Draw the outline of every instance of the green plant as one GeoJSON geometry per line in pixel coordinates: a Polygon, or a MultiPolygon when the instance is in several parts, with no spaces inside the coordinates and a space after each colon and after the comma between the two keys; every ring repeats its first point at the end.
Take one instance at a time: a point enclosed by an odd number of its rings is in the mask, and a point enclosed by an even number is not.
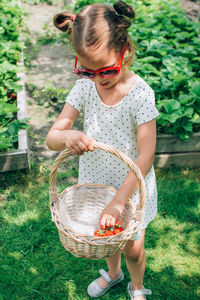
{"type": "Polygon", "coordinates": [[[156,96],[156,104],[161,116],[157,117],[158,132],[163,133],[172,133],[184,140],[188,140],[190,136],[200,128],[200,93],[199,64],[199,24],[189,20],[187,18],[179,4],[179,1],[152,1],[147,0],[136,2],[136,7],[137,17],[130,30],[130,34],[137,47],[135,60],[131,68],[143,77],[150,85],[154,89],[156,96]]]}
{"type": "MultiPolygon", "coordinates": [[[[157,119],[158,133],[173,134],[186,141],[188,140],[193,133],[200,131],[200,78],[199,74],[200,50],[199,32],[200,24],[188,19],[181,6],[179,0],[170,0],[166,1],[154,0],[136,0],[138,1],[129,0],[125,2],[134,6],[136,10],[136,18],[133,22],[129,30],[131,38],[136,46],[135,57],[131,69],[145,79],[155,92],[156,98],[156,105],[161,115],[157,119]]],[[[96,2],[112,4],[116,1],[105,1],[77,0],[75,8],[77,12],[85,6],[96,2]]]]}
{"type": "Polygon", "coordinates": [[[21,69],[17,64],[21,57],[21,53],[23,48],[23,44],[20,37],[21,32],[22,18],[22,10],[18,7],[18,2],[9,0],[10,1],[2,0],[0,3],[0,10],[1,14],[0,23],[0,151],[12,150],[17,148],[17,136],[19,129],[27,127],[27,119],[20,121],[16,120],[17,104],[16,106],[17,93],[22,89],[18,82],[19,80],[17,74],[21,69]]]}
{"type": "Polygon", "coordinates": [[[28,119],[21,120],[17,120],[15,116],[18,109],[15,105],[7,103],[3,102],[5,101],[0,100],[0,118],[1,122],[0,127],[0,151],[11,150],[16,149],[18,144],[17,145],[18,139],[18,133],[19,129],[29,128],[27,123],[28,119]]]}
{"type": "Polygon", "coordinates": [[[38,105],[42,105],[44,107],[52,107],[58,112],[60,112],[62,109],[65,102],[67,96],[69,92],[69,90],[61,88],[56,88],[58,87],[53,86],[51,82],[48,82],[45,87],[39,87],[35,85],[30,85],[32,84],[27,85],[27,89],[32,98],[36,100],[38,105]]]}

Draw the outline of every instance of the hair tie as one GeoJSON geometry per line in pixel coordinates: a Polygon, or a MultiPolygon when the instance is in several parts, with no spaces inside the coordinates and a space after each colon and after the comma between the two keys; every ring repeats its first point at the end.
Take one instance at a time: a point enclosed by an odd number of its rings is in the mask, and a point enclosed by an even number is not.
{"type": "Polygon", "coordinates": [[[74,22],[75,21],[76,15],[74,14],[73,13],[70,17],[71,21],[74,22]]]}

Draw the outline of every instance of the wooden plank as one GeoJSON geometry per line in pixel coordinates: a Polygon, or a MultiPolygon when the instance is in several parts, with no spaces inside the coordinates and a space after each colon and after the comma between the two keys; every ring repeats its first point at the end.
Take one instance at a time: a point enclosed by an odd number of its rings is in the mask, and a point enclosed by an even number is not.
{"type": "MultiPolygon", "coordinates": [[[[25,74],[23,73],[19,73],[16,75],[20,78],[19,83],[21,86],[22,84],[22,90],[17,93],[17,105],[18,109],[17,116],[19,120],[22,120],[27,117],[26,97],[25,86],[25,74]]],[[[28,145],[28,137],[27,130],[25,129],[21,129],[18,133],[18,150],[25,150],[29,152],[28,145]]],[[[24,66],[23,52],[21,55],[21,59],[18,65],[23,66],[24,66]]]]}
{"type": "Polygon", "coordinates": [[[157,136],[157,140],[156,153],[170,153],[189,152],[200,152],[200,133],[194,133],[192,137],[190,138],[188,142],[185,142],[178,138],[172,135],[159,135],[157,136]]]}
{"type": "Polygon", "coordinates": [[[0,153],[0,168],[1,172],[9,171],[14,170],[20,169],[24,169],[29,167],[28,156],[28,155],[27,151],[23,150],[19,151],[14,151],[6,153],[0,153]]]}
{"type": "Polygon", "coordinates": [[[170,154],[172,153],[164,154],[157,154],[155,155],[154,166],[158,168],[167,168],[175,166],[182,167],[200,168],[200,152],[189,152],[185,153],[176,153],[170,154]]]}
{"type": "MultiPolygon", "coordinates": [[[[24,77],[24,73],[19,73],[18,72],[17,77],[20,78],[19,82],[20,83],[18,84],[22,86],[22,90],[18,92],[17,93],[17,106],[19,110],[18,109],[17,116],[19,120],[21,120],[27,117],[26,101],[25,88],[24,77]]],[[[23,60],[17,65],[23,66],[23,60]]]]}
{"type": "Polygon", "coordinates": [[[27,130],[23,129],[21,129],[18,134],[18,150],[22,150],[27,151],[28,147],[28,143],[27,130]]]}

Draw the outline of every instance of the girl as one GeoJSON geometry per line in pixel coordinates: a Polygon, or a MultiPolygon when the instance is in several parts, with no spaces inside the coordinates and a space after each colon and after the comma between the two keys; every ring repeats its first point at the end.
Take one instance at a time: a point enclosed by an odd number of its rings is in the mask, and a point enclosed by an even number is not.
{"type": "MultiPolygon", "coordinates": [[[[156,183],[153,162],[156,143],[156,123],[155,118],[159,115],[155,107],[154,93],[144,80],[134,73],[127,70],[133,59],[133,46],[127,31],[131,24],[130,18],[134,18],[135,12],[133,8],[118,0],[113,7],[102,4],[93,4],[84,8],[76,15],[72,15],[66,12],[60,13],[54,17],[54,23],[57,28],[68,33],[71,38],[76,54],[74,72],[82,78],[76,84],[67,97],[66,103],[61,113],[47,135],[47,144],[50,149],[59,151],[68,148],[73,154],[81,155],[79,165],[79,184],[91,182],[114,186],[118,191],[113,200],[104,209],[101,216],[100,223],[102,227],[113,225],[120,215],[127,200],[132,196],[132,200],[137,204],[139,200],[136,177],[126,166],[112,155],[99,151],[94,151],[91,142],[95,140],[112,145],[125,153],[132,158],[140,169],[145,179],[147,190],[147,198],[140,232],[132,236],[123,250],[131,280],[128,285],[128,292],[131,299],[144,300],[146,295],[152,292],[143,288],[143,279],[145,268],[145,254],[144,245],[145,229],[149,222],[157,215],[157,200],[156,183]],[[84,133],[71,129],[81,109],[84,109],[84,133]]],[[[120,268],[121,258],[121,252],[107,259],[108,272],[100,270],[101,276],[90,284],[87,291],[90,297],[99,297],[109,290],[112,286],[123,280],[124,275],[120,268]]]]}

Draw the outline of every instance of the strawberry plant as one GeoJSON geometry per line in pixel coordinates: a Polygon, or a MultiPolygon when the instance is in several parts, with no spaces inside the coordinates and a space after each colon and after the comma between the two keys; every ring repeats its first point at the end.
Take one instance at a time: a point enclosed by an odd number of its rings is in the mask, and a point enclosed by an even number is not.
{"type": "Polygon", "coordinates": [[[27,127],[27,120],[17,120],[17,92],[21,90],[21,87],[18,82],[17,73],[21,69],[17,66],[17,62],[19,61],[23,46],[20,37],[20,29],[22,25],[22,12],[18,5],[18,2],[13,0],[2,0],[0,3],[0,10],[1,14],[0,23],[0,151],[13,150],[17,148],[18,133],[19,129],[27,127]]]}
{"type": "Polygon", "coordinates": [[[131,37],[137,46],[136,53],[136,57],[131,68],[133,70],[144,78],[154,90],[156,95],[156,104],[161,116],[157,117],[158,133],[174,134],[184,140],[188,140],[193,133],[199,131],[200,127],[200,91],[199,68],[200,45],[199,40],[199,24],[189,20],[186,16],[178,1],[155,1],[146,0],[136,2],[137,17],[130,30],[131,37]]]}
{"type": "MultiPolygon", "coordinates": [[[[135,57],[131,69],[143,78],[152,87],[155,92],[156,98],[156,105],[161,115],[157,119],[157,123],[158,133],[173,134],[186,141],[187,141],[194,132],[199,132],[200,128],[200,83],[199,74],[200,51],[199,28],[199,23],[188,19],[180,4],[180,0],[170,0],[166,1],[154,0],[127,0],[126,3],[135,7],[136,13],[136,17],[129,29],[130,36],[135,45],[135,57]]],[[[77,0],[75,8],[77,11],[86,5],[98,2],[112,4],[116,1],[110,0],[105,1],[101,0],[94,1],[88,0],[77,0]]]]}

